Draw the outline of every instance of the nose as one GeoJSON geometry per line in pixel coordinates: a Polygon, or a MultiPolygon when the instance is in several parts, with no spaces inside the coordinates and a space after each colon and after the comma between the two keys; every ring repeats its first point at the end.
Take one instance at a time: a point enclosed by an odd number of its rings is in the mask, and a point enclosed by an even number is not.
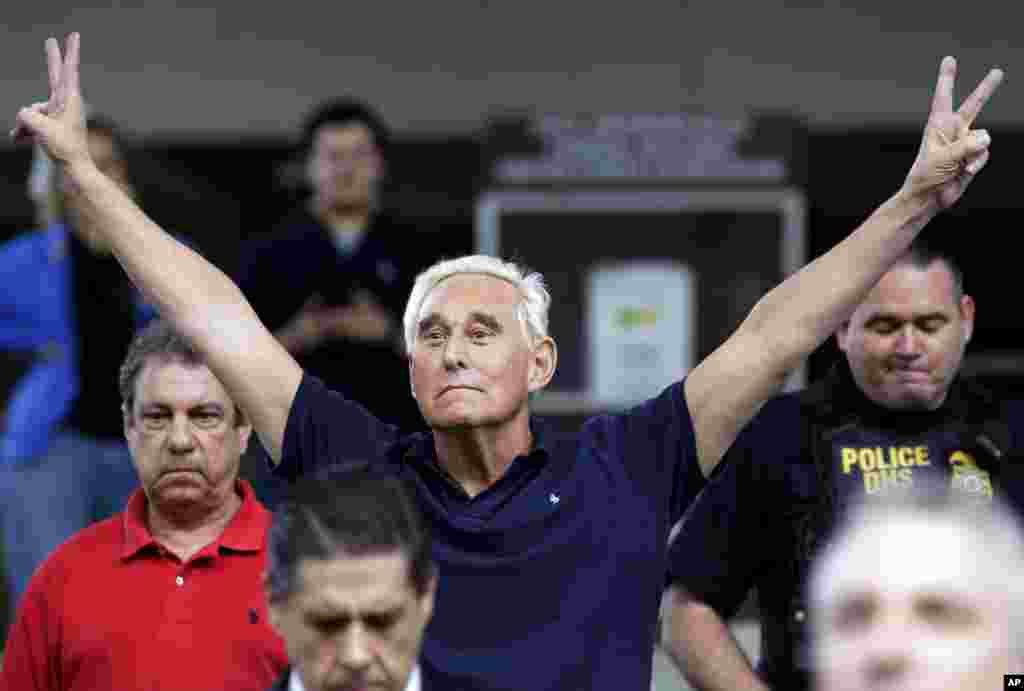
{"type": "MultiPolygon", "coordinates": [[[[870,687],[879,687],[896,682],[905,676],[909,668],[908,659],[909,652],[897,648],[869,660],[865,675],[870,687]]],[[[902,646],[909,645],[905,641],[902,646]]]]}
{"type": "Polygon", "coordinates": [[[869,688],[895,683],[909,673],[912,653],[907,627],[895,617],[889,617],[885,622],[880,621],[872,633],[863,643],[866,647],[864,658],[863,676],[869,688]]]}
{"type": "Polygon", "coordinates": [[[373,658],[370,645],[370,638],[364,627],[357,623],[346,628],[345,632],[339,635],[337,652],[339,662],[350,672],[358,672],[369,667],[373,658]]]}
{"type": "Polygon", "coordinates": [[[177,453],[185,453],[192,450],[195,445],[195,441],[190,423],[186,416],[175,416],[172,420],[168,440],[168,445],[171,451],[177,453]]]}
{"type": "Polygon", "coordinates": [[[465,368],[467,364],[465,345],[462,338],[454,334],[448,338],[443,351],[444,366],[450,370],[465,368]]]}
{"type": "Polygon", "coordinates": [[[909,358],[915,357],[921,353],[921,348],[920,335],[914,325],[908,324],[898,331],[896,338],[895,351],[898,355],[909,358]]]}

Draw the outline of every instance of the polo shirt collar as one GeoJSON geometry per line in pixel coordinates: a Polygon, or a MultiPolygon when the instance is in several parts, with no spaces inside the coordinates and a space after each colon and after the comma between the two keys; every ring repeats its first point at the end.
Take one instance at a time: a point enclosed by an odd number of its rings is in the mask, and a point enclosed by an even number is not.
{"type": "MultiPolygon", "coordinates": [[[[241,552],[259,552],[263,547],[267,526],[267,512],[258,501],[250,484],[244,480],[237,480],[235,489],[242,495],[242,503],[235,515],[216,542],[218,546],[241,552]]],[[[158,544],[147,526],[147,499],[141,487],[131,495],[123,515],[124,539],[121,554],[121,560],[130,559],[149,546],[158,544]]]]}
{"type": "MultiPolygon", "coordinates": [[[[419,466],[435,477],[441,480],[446,487],[457,496],[466,499],[470,496],[439,461],[432,433],[427,432],[415,434],[401,455],[401,463],[419,466]]],[[[554,435],[548,423],[531,416],[529,423],[534,445],[528,453],[517,457],[506,475],[517,475],[526,471],[531,467],[539,467],[547,464],[551,456],[549,448],[554,435]]]]}
{"type": "MultiPolygon", "coordinates": [[[[551,428],[550,424],[538,418],[531,416],[529,424],[534,444],[528,453],[516,458],[525,458],[542,464],[550,458],[550,446],[554,432],[551,428]]],[[[414,434],[411,442],[402,455],[404,461],[426,461],[436,466],[440,466],[432,433],[428,432],[414,434]]]]}

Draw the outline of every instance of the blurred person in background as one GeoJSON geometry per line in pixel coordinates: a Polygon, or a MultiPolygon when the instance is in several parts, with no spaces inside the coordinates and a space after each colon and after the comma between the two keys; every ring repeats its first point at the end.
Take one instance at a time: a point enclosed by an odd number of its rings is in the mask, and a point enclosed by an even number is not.
{"type": "Polygon", "coordinates": [[[304,369],[370,410],[376,416],[409,432],[424,425],[414,401],[410,398],[401,331],[401,313],[416,274],[438,257],[414,221],[399,215],[384,205],[383,185],[388,174],[391,134],[381,117],[365,103],[349,99],[337,99],[318,105],[306,118],[299,147],[310,194],[268,237],[257,237],[244,247],[238,284],[262,320],[304,369]]]}
{"type": "Polygon", "coordinates": [[[876,500],[854,510],[811,573],[810,602],[816,688],[822,691],[868,691],[891,689],[930,691],[979,691],[1004,688],[1004,675],[1024,672],[1024,548],[1019,517],[998,501],[994,506],[970,501],[957,493],[920,495],[916,490],[876,500]]]}
{"type": "MultiPolygon", "coordinates": [[[[0,439],[1,488],[0,519],[3,528],[6,578],[15,604],[35,569],[56,546],[85,526],[121,510],[137,483],[123,435],[116,378],[119,364],[135,331],[155,314],[129,282],[92,218],[80,213],[79,199],[60,171],[37,159],[31,185],[41,218],[50,222],[44,229],[23,233],[0,247],[0,348],[35,352],[34,362],[17,382],[7,403],[0,439]]],[[[133,196],[119,132],[113,121],[98,115],[87,118],[88,147],[100,171],[129,196],[133,196]]]]}

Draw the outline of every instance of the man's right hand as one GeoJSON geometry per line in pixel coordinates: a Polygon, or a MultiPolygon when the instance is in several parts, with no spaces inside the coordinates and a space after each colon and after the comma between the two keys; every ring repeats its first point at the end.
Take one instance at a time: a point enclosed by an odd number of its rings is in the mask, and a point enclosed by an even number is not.
{"type": "Polygon", "coordinates": [[[82,96],[79,85],[80,35],[76,32],[67,37],[63,57],[57,39],[49,38],[45,44],[50,91],[49,100],[23,108],[17,113],[16,124],[10,135],[17,141],[34,141],[41,145],[48,155],[57,162],[67,165],[90,162],[82,96]]]}

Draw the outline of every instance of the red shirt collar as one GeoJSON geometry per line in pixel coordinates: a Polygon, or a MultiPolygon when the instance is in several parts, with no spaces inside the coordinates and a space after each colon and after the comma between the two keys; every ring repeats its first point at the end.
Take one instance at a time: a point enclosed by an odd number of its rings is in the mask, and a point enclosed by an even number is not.
{"type": "MultiPolygon", "coordinates": [[[[219,547],[241,552],[257,552],[263,549],[270,522],[270,512],[258,501],[250,484],[244,480],[237,480],[236,489],[242,497],[242,504],[219,538],[196,555],[217,552],[219,547]]],[[[124,539],[121,555],[121,560],[126,560],[134,556],[148,546],[158,544],[150,532],[147,523],[147,498],[140,487],[131,495],[123,514],[124,539]]]]}

